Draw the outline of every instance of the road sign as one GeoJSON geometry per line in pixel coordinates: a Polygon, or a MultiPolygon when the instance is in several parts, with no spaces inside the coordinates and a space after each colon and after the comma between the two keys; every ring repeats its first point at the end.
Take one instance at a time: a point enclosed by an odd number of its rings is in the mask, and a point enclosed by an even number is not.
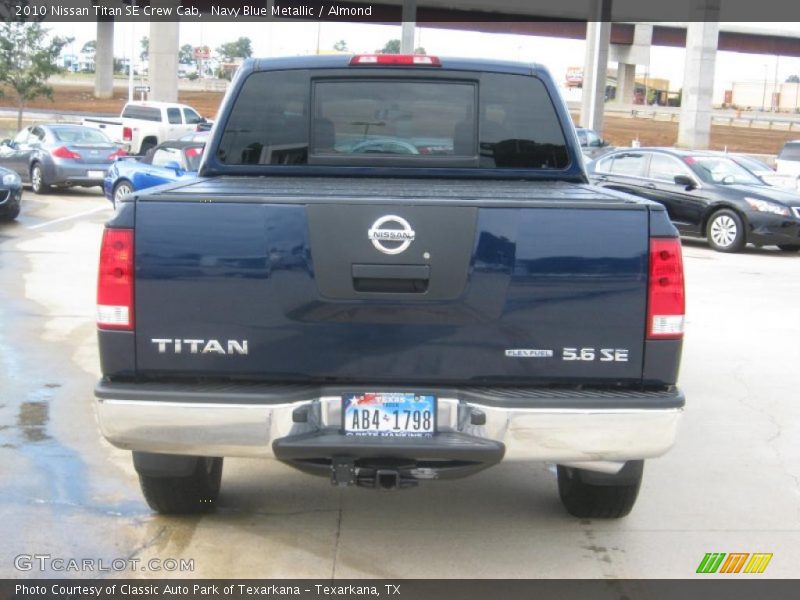
{"type": "Polygon", "coordinates": [[[210,48],[207,46],[199,46],[193,48],[194,55],[195,60],[206,60],[210,58],[210,48]]]}

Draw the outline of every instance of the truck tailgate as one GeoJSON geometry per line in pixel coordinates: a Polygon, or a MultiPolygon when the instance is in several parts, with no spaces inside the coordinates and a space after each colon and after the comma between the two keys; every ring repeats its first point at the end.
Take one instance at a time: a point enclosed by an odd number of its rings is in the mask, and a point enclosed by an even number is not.
{"type": "Polygon", "coordinates": [[[445,383],[471,381],[477,383],[631,382],[641,379],[646,316],[649,206],[582,185],[480,180],[471,181],[321,178],[216,178],[142,196],[136,202],[135,283],[137,374],[337,382],[445,383]],[[406,230],[401,238],[373,241],[369,230],[406,230]],[[414,237],[400,253],[384,253],[401,246],[411,230],[414,237]]]}

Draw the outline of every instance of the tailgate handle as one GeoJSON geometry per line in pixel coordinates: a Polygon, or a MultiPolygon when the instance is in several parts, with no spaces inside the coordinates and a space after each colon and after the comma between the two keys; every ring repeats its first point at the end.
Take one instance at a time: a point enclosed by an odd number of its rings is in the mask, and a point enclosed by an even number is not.
{"type": "Polygon", "coordinates": [[[353,286],[355,291],[360,292],[385,293],[423,293],[427,292],[430,275],[430,267],[426,265],[361,264],[352,264],[352,270],[353,286]]]}

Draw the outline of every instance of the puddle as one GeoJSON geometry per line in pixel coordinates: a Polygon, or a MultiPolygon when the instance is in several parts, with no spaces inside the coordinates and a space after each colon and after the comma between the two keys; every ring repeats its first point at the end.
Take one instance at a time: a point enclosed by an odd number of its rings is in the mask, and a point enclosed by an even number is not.
{"type": "Polygon", "coordinates": [[[39,442],[50,438],[46,432],[46,427],[49,420],[49,404],[45,401],[36,401],[34,402],[25,402],[20,405],[17,420],[17,425],[25,439],[30,442],[39,442]]]}

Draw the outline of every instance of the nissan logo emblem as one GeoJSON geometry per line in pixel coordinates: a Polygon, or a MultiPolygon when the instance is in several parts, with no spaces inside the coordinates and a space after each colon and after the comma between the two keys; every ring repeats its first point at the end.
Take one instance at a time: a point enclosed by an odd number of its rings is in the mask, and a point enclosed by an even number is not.
{"type": "Polygon", "coordinates": [[[391,215],[386,215],[375,221],[368,231],[368,238],[372,243],[376,249],[383,253],[391,255],[399,254],[405,251],[415,239],[415,232],[407,221],[399,216],[391,215]]]}

